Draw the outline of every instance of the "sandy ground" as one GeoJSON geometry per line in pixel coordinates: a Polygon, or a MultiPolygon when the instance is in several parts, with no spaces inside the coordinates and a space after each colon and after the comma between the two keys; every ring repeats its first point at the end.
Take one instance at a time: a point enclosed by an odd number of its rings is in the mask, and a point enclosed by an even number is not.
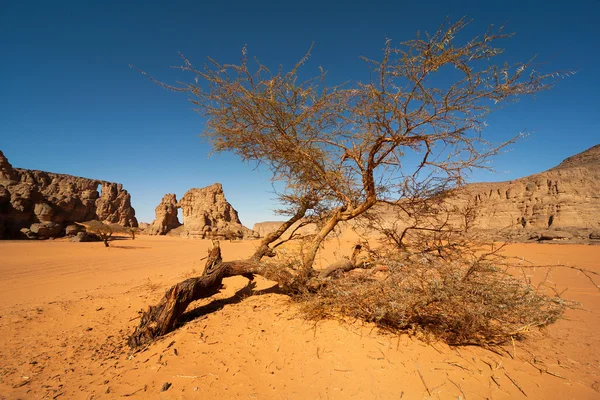
{"type": "MultiPolygon", "coordinates": [[[[158,301],[168,286],[201,271],[209,242],[166,237],[139,236],[136,240],[117,240],[107,249],[100,243],[72,243],[65,241],[0,241],[0,399],[93,399],[112,398],[169,399],[216,398],[249,399],[514,399],[600,399],[600,349],[597,332],[600,328],[600,292],[582,275],[570,270],[555,271],[551,278],[559,287],[568,288],[564,296],[583,303],[584,310],[570,310],[564,319],[544,330],[532,332],[530,340],[506,346],[494,352],[476,347],[449,347],[441,343],[427,344],[406,335],[397,336],[380,332],[371,326],[325,321],[314,324],[300,318],[296,307],[269,282],[259,277],[251,287],[243,277],[225,279],[226,289],[214,298],[192,304],[190,322],[143,351],[131,356],[124,340],[138,323],[138,311],[158,301]],[[164,383],[171,383],[170,389],[161,392],[164,383]]],[[[600,272],[600,246],[527,244],[510,246],[507,252],[538,263],[566,263],[600,272]]],[[[222,243],[225,260],[250,255],[256,242],[222,243]]],[[[337,240],[328,244],[321,261],[330,261],[336,252],[348,250],[350,241],[337,240]]]]}

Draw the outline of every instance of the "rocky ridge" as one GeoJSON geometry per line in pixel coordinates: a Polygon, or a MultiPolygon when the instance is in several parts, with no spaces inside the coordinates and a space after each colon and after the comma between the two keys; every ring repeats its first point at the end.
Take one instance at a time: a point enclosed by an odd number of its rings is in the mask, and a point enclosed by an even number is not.
{"type": "MultiPolygon", "coordinates": [[[[539,240],[574,240],[583,239],[600,240],[600,144],[566,159],[555,167],[543,172],[511,181],[502,182],[466,184],[449,202],[460,208],[470,205],[474,208],[476,215],[473,227],[497,239],[507,239],[516,241],[539,240]]],[[[263,236],[277,229],[283,223],[270,221],[255,224],[254,229],[263,236]]],[[[383,204],[375,207],[378,214],[391,223],[395,213],[383,204]]]]}
{"type": "Polygon", "coordinates": [[[582,235],[600,229],[600,144],[569,158],[550,170],[512,181],[493,183],[479,183],[467,185],[464,190],[474,202],[477,210],[477,226],[482,230],[496,229],[508,229],[514,232],[524,234],[542,230],[577,231],[582,235]]]}
{"type": "Polygon", "coordinates": [[[0,238],[36,237],[43,238],[60,236],[65,233],[65,228],[74,222],[80,222],[94,219],[108,223],[114,223],[128,227],[137,227],[137,222],[129,193],[120,184],[104,181],[42,171],[14,168],[0,150],[0,238]],[[97,190],[101,186],[101,193],[97,190]]]}

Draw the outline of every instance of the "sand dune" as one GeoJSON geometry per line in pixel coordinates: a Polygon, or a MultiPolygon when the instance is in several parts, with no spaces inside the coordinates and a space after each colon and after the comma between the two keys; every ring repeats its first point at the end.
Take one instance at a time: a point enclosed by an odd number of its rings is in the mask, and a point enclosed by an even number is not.
{"type": "MultiPolygon", "coordinates": [[[[226,289],[214,298],[194,303],[189,323],[143,351],[130,356],[124,340],[138,322],[138,311],[159,300],[166,288],[184,278],[201,272],[209,241],[142,236],[134,240],[117,240],[107,249],[100,243],[72,243],[64,241],[0,241],[0,398],[15,399],[59,398],[64,399],[118,398],[163,399],[216,398],[251,399],[419,399],[423,398],[460,399],[490,398],[581,399],[600,397],[600,350],[596,333],[600,327],[600,292],[581,274],[567,270],[554,270],[551,280],[568,290],[564,296],[583,303],[585,309],[568,311],[567,318],[542,331],[532,332],[530,339],[495,352],[475,347],[452,348],[440,343],[426,344],[413,337],[383,333],[366,324],[325,321],[316,324],[300,319],[296,307],[269,282],[259,277],[252,287],[242,276],[225,279],[226,289]],[[168,390],[161,392],[164,382],[172,384],[168,390]]],[[[600,246],[520,244],[508,247],[507,252],[538,263],[568,263],[600,272],[600,246]]],[[[240,258],[251,254],[255,241],[222,243],[224,259],[240,258]]],[[[352,246],[349,238],[343,238],[329,242],[321,258],[325,263],[352,246]]],[[[537,279],[545,272],[538,270],[532,273],[537,279]]]]}

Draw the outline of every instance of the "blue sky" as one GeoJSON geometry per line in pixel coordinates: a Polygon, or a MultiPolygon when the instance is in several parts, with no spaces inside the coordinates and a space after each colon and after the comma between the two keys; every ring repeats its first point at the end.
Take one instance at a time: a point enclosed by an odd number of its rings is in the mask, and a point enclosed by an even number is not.
{"type": "Polygon", "coordinates": [[[576,69],[578,74],[560,82],[552,91],[539,94],[535,101],[527,99],[490,115],[485,136],[497,143],[525,130],[535,133],[495,160],[496,174],[476,172],[471,180],[509,180],[548,169],[569,156],[600,143],[600,75],[598,71],[600,31],[596,24],[600,11],[600,1],[549,2],[545,1],[437,1],[415,2],[389,1],[348,2],[306,1],[291,2],[113,1],[5,1],[0,6],[0,148],[14,166],[121,182],[131,194],[138,220],[149,222],[154,218],[154,209],[165,193],[176,193],[179,199],[187,189],[222,182],[226,196],[247,226],[259,221],[278,219],[271,210],[277,207],[267,172],[256,171],[227,153],[207,158],[211,148],[197,136],[203,131],[203,118],[192,111],[185,95],[164,91],[128,67],[132,63],[164,81],[172,82],[180,76],[169,66],[179,64],[178,51],[200,65],[207,55],[223,62],[238,61],[241,48],[246,44],[250,55],[271,66],[292,64],[304,54],[313,41],[315,45],[307,71],[323,66],[334,80],[360,79],[367,72],[359,56],[377,57],[387,37],[397,42],[413,38],[417,30],[433,32],[448,15],[453,21],[464,16],[475,19],[469,32],[482,33],[489,24],[505,25],[517,36],[504,42],[508,59],[525,61],[537,53],[549,70],[576,69]]]}

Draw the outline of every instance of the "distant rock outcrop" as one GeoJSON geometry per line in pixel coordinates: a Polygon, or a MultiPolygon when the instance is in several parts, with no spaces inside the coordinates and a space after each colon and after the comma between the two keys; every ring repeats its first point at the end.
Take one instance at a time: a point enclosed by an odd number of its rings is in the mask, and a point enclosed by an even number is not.
{"type": "Polygon", "coordinates": [[[12,181],[18,180],[18,177],[12,166],[8,160],[0,150],[0,183],[5,180],[12,181]]]}
{"type": "Polygon", "coordinates": [[[548,237],[547,230],[576,230],[589,232],[600,228],[600,144],[581,153],[568,158],[556,167],[541,173],[508,182],[470,184],[465,187],[465,192],[471,195],[477,208],[477,226],[482,229],[499,229],[512,227],[518,230],[543,232],[548,237]]]}
{"type": "Polygon", "coordinates": [[[156,209],[156,220],[146,229],[146,233],[153,234],[165,234],[198,238],[214,238],[231,239],[254,238],[259,235],[242,225],[237,212],[225,198],[222,186],[219,182],[204,188],[196,188],[188,190],[178,203],[174,194],[165,195],[156,209]],[[177,213],[178,208],[182,208],[183,225],[178,222],[177,213]]]}
{"type": "MultiPolygon", "coordinates": [[[[266,221],[262,222],[255,223],[252,229],[255,232],[261,237],[264,237],[273,232],[277,230],[285,221],[266,221]]],[[[313,234],[317,233],[317,226],[313,223],[306,224],[300,227],[298,226],[304,222],[298,221],[293,224],[283,237],[286,238],[293,232],[296,235],[304,236],[313,234]]]]}
{"type": "Polygon", "coordinates": [[[264,237],[272,232],[276,231],[284,222],[285,221],[263,221],[265,222],[261,222],[255,223],[252,229],[255,232],[261,237],[264,237]]]}
{"type": "Polygon", "coordinates": [[[109,182],[102,182],[102,189],[100,197],[96,202],[96,212],[98,220],[108,223],[115,223],[125,227],[133,226],[137,226],[137,221],[135,217],[135,211],[131,205],[131,198],[129,193],[123,189],[121,184],[109,182]]]}
{"type": "Polygon", "coordinates": [[[182,225],[178,219],[178,209],[176,195],[174,194],[166,194],[161,201],[159,205],[155,208],[156,217],[152,224],[146,229],[147,234],[160,235],[164,235],[170,231],[182,225]]]}
{"type": "Polygon", "coordinates": [[[180,200],[178,206],[182,209],[185,231],[188,236],[204,238],[238,238],[251,237],[255,236],[252,231],[242,225],[237,212],[225,198],[222,186],[219,182],[201,189],[196,188],[188,190],[180,200]]]}
{"type": "Polygon", "coordinates": [[[117,223],[124,226],[137,226],[137,222],[129,193],[120,184],[42,171],[13,168],[0,151],[0,238],[17,238],[23,235],[42,238],[59,236],[65,233],[65,227],[74,222],[80,222],[95,219],[111,223],[117,223]],[[102,184],[102,195],[97,189],[102,184]]]}
{"type": "MultiPolygon", "coordinates": [[[[557,166],[545,172],[507,182],[467,184],[448,200],[451,205],[459,208],[472,207],[476,215],[473,228],[494,238],[516,241],[539,240],[600,240],[600,144],[566,159],[557,166]]],[[[408,222],[396,219],[396,214],[388,205],[380,204],[373,209],[387,225],[396,224],[397,229],[403,229],[408,222]]],[[[254,229],[263,236],[277,229],[282,222],[262,222],[255,224],[254,229]]],[[[447,223],[460,224],[463,220],[458,216],[453,216],[447,223]]],[[[354,221],[345,227],[355,225],[354,221]]]]}

